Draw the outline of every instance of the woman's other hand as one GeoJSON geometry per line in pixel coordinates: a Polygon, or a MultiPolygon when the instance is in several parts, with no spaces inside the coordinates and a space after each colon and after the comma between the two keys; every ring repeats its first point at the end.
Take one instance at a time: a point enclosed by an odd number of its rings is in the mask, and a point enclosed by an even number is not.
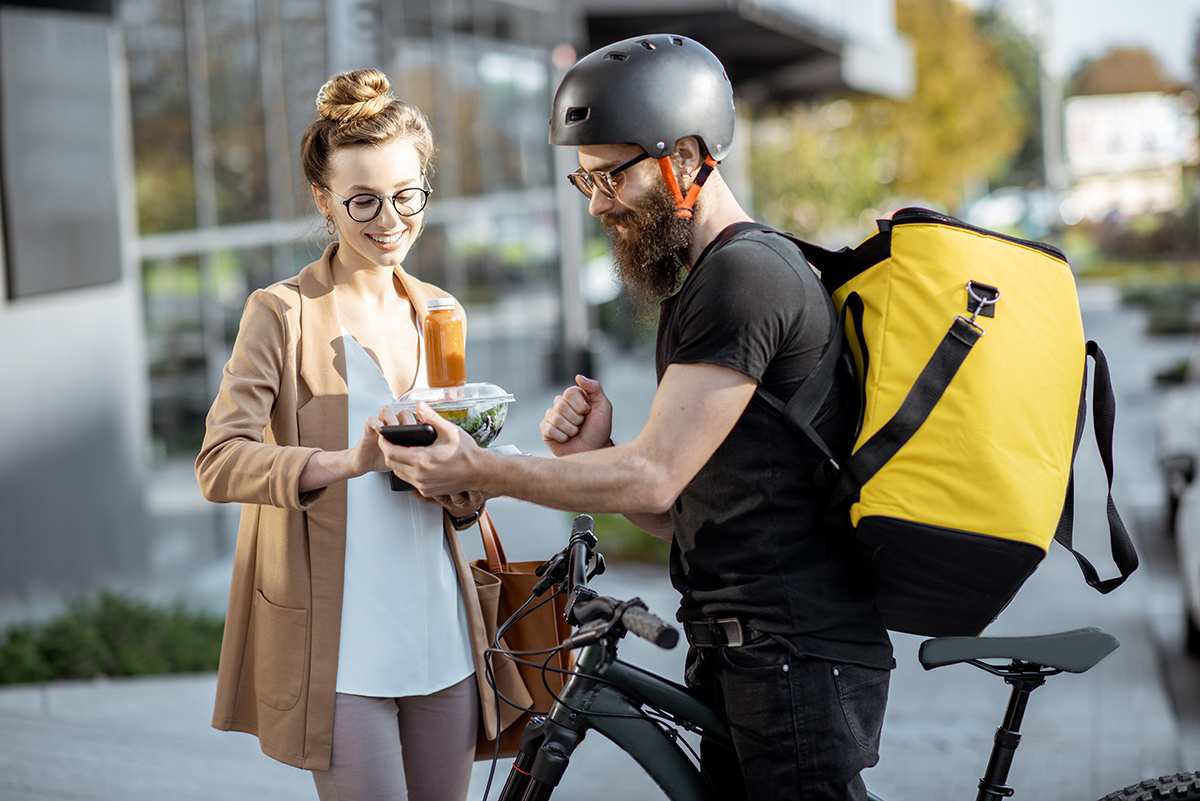
{"type": "Polygon", "coordinates": [[[470,517],[481,510],[486,500],[485,494],[477,491],[468,491],[452,494],[435,496],[431,500],[444,507],[452,517],[461,519],[470,517]]]}

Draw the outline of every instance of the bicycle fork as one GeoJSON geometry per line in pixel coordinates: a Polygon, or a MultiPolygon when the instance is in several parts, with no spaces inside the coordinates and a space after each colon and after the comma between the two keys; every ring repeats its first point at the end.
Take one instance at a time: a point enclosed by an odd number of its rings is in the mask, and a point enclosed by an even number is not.
{"type": "Polygon", "coordinates": [[[573,730],[544,717],[536,717],[526,727],[507,781],[499,797],[499,801],[546,801],[557,786],[567,768],[570,757],[585,733],[583,729],[573,730]]]}

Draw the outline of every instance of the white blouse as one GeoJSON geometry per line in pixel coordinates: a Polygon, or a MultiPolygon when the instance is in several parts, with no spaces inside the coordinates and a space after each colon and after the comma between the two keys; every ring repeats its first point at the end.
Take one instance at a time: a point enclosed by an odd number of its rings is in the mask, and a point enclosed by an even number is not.
{"type": "MultiPolygon", "coordinates": [[[[345,578],[336,692],[375,697],[427,695],[461,682],[474,672],[465,608],[449,547],[444,535],[441,506],[420,500],[414,493],[391,490],[387,472],[365,474],[348,482],[345,578]]],[[[387,380],[376,362],[351,335],[343,333],[349,402],[349,447],[355,447],[367,418],[376,416],[382,406],[395,400],[387,380]]],[[[417,386],[426,386],[424,363],[418,369],[417,386]]]]}

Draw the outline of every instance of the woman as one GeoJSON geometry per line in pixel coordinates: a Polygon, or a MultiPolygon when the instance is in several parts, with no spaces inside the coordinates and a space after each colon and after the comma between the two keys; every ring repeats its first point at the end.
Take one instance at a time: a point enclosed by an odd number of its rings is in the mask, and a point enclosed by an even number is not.
{"type": "Polygon", "coordinates": [[[469,568],[450,524],[473,522],[484,500],[474,492],[426,500],[413,492],[392,492],[379,447],[379,407],[424,382],[420,326],[427,300],[447,293],[404,272],[403,261],[422,228],[433,142],[426,120],[416,108],[394,98],[382,72],[361,70],[332,77],[316,97],[319,115],[302,138],[303,169],[333,242],[298,275],[250,295],[196,464],[197,479],[208,500],[243,504],[218,680],[214,727],[256,733],[265,754],[313,772],[320,799],[463,799],[467,793],[481,711],[485,738],[496,737],[495,711],[483,675],[484,628],[469,568]]]}

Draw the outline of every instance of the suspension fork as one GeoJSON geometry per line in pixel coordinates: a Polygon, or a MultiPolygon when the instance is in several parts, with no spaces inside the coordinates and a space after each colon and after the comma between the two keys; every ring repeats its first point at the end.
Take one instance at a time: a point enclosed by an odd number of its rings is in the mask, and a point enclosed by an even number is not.
{"type": "MultiPolygon", "coordinates": [[[[535,716],[526,726],[507,781],[498,801],[546,801],[564,774],[573,751],[583,739],[588,727],[584,720],[576,720],[574,714],[568,717],[569,723],[554,719],[563,716],[554,714],[562,705],[555,701],[549,717],[535,716]]],[[[587,702],[581,701],[597,690],[597,682],[578,672],[570,678],[562,691],[562,698],[570,706],[587,702]]],[[[579,658],[582,663],[586,657],[595,658],[595,654],[587,654],[596,647],[590,645],[579,658]]]]}

